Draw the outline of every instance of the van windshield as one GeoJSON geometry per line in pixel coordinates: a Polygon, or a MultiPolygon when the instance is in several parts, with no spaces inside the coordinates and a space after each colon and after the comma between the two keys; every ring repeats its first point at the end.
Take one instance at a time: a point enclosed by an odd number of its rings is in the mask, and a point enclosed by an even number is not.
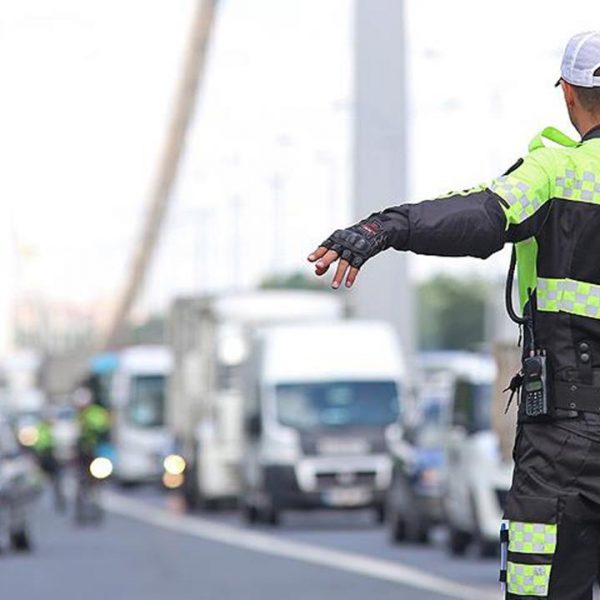
{"type": "Polygon", "coordinates": [[[130,423],[135,426],[143,428],[158,427],[164,425],[164,401],[166,380],[164,376],[160,375],[134,376],[131,385],[131,393],[127,408],[127,416],[130,423]]]}
{"type": "Polygon", "coordinates": [[[399,409],[398,386],[393,381],[334,381],[336,382],[291,383],[277,385],[275,389],[278,420],[281,424],[299,429],[307,429],[319,427],[358,426],[382,426],[390,424],[398,419],[399,409]]]}

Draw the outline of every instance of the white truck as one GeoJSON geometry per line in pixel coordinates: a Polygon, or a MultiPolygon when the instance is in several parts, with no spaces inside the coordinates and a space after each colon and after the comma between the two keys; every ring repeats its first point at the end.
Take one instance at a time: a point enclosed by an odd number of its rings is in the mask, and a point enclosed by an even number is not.
{"type": "Polygon", "coordinates": [[[247,373],[245,426],[247,443],[244,455],[244,488],[242,508],[249,523],[261,521],[276,525],[283,510],[290,509],[374,507],[380,521],[383,517],[384,496],[391,482],[392,462],[389,453],[391,445],[403,442],[400,424],[401,397],[407,390],[406,369],[395,331],[386,322],[341,320],[337,322],[274,326],[264,329],[257,337],[247,373]]]}
{"type": "Polygon", "coordinates": [[[172,368],[172,358],[170,350],[163,346],[131,346],[119,352],[111,382],[110,405],[112,415],[111,438],[116,455],[116,461],[114,474],[117,481],[124,485],[160,481],[163,474],[163,459],[170,446],[170,436],[167,430],[165,420],[165,400],[167,384],[172,368]]]}
{"type": "Polygon", "coordinates": [[[243,451],[243,417],[242,374],[248,358],[250,339],[258,327],[268,324],[301,321],[308,319],[327,320],[343,317],[343,302],[327,292],[293,290],[265,290],[208,297],[181,298],[175,301],[170,314],[169,335],[174,357],[174,366],[169,388],[167,404],[167,420],[169,429],[176,439],[176,451],[183,456],[186,466],[184,474],[183,490],[189,507],[215,508],[238,499],[241,491],[240,469],[243,451]]]}

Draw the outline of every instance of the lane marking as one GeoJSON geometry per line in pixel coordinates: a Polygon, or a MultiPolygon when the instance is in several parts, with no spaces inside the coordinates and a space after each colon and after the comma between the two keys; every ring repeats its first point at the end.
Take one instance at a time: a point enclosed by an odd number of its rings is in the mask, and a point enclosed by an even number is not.
{"type": "Polygon", "coordinates": [[[146,502],[125,497],[108,490],[103,490],[103,505],[111,512],[168,530],[269,555],[296,560],[306,563],[327,567],[390,582],[398,583],[422,590],[434,592],[460,600],[498,600],[501,593],[462,584],[446,578],[433,575],[423,570],[386,560],[378,559],[365,555],[320,547],[316,545],[282,539],[272,535],[240,529],[230,525],[218,523],[201,518],[171,513],[164,509],[150,505],[146,502]]]}

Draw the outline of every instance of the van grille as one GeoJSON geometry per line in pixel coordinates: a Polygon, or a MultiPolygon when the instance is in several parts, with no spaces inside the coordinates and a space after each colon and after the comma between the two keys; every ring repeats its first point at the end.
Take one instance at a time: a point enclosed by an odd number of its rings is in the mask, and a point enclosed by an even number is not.
{"type": "Polygon", "coordinates": [[[375,471],[352,471],[348,472],[322,472],[316,474],[317,486],[319,490],[324,490],[339,487],[365,486],[372,487],[375,485],[376,475],[375,471]]]}

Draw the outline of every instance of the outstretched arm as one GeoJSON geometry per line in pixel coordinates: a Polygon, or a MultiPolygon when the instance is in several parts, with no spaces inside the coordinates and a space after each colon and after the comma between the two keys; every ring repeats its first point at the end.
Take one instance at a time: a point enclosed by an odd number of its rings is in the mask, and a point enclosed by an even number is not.
{"type": "Polygon", "coordinates": [[[548,157],[544,149],[520,161],[505,175],[488,184],[433,200],[391,207],[370,216],[349,228],[334,231],[307,259],[315,264],[316,275],[321,276],[327,272],[332,263],[339,261],[332,285],[336,289],[345,281],[348,288],[352,286],[363,264],[378,253],[389,248],[412,251],[419,254],[446,256],[470,256],[486,258],[503,247],[507,241],[516,242],[532,237],[543,224],[550,206],[549,200],[552,196],[552,186],[548,171],[548,157]]]}

